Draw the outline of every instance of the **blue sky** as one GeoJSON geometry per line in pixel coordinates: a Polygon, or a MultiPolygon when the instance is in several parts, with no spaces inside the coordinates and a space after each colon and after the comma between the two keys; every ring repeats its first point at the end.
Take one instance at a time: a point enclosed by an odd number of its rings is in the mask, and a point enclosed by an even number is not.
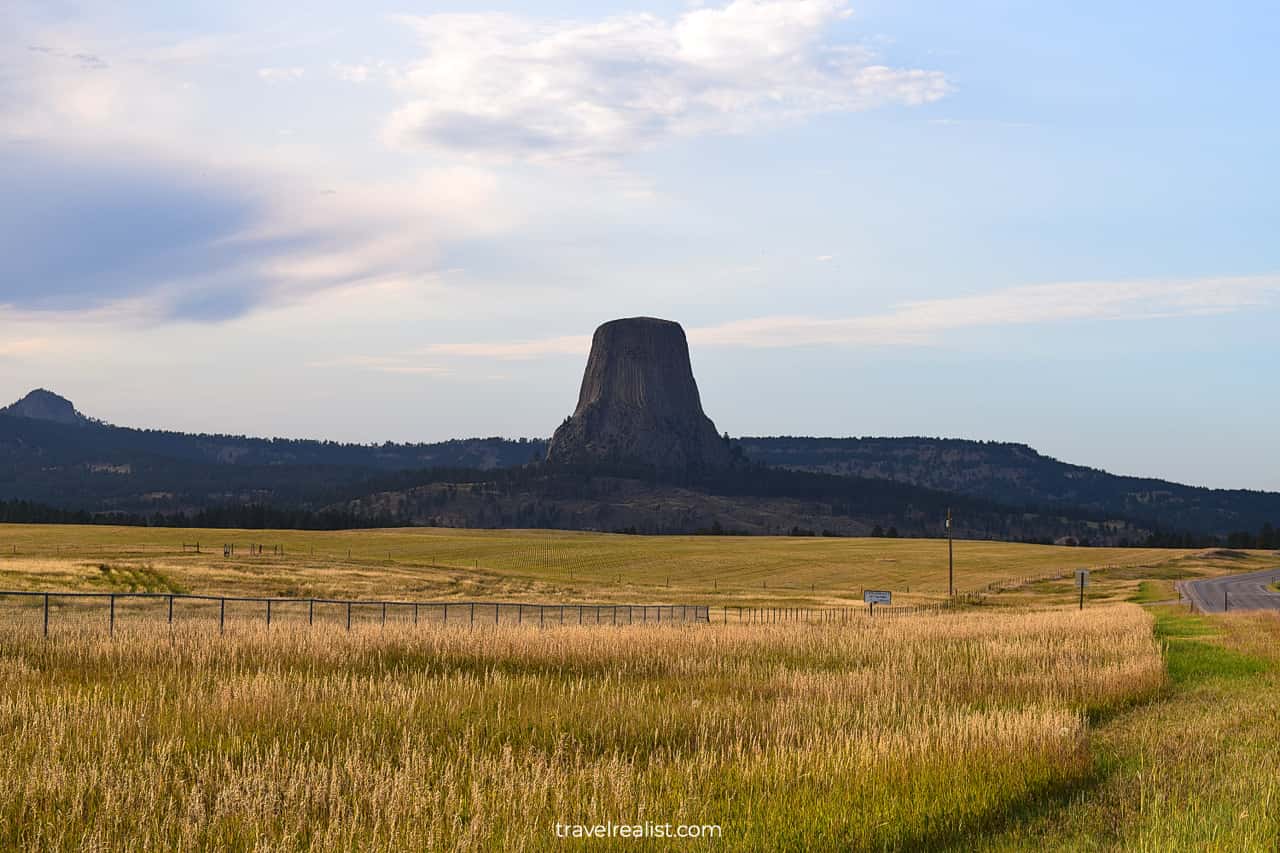
{"type": "Polygon", "coordinates": [[[386,3],[15,3],[0,16],[0,396],[14,397],[39,384],[67,394],[85,412],[125,425],[357,440],[433,440],[466,435],[547,435],[573,407],[591,329],[610,318],[647,313],[685,324],[707,412],[731,434],[932,435],[1020,441],[1072,462],[1207,485],[1280,489],[1277,305],[1280,301],[1279,16],[1269,4],[745,1],[730,2],[386,3]]]}

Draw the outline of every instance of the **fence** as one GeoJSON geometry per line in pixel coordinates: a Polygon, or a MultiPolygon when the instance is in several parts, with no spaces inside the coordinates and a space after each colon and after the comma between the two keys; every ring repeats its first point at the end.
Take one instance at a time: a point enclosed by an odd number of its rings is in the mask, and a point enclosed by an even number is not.
{"type": "Polygon", "coordinates": [[[259,623],[268,628],[283,621],[295,624],[338,623],[350,630],[353,624],[427,624],[469,626],[518,625],[545,627],[568,624],[606,626],[642,624],[694,624],[711,622],[707,605],[679,604],[580,604],[509,602],[420,602],[397,600],[261,597],[200,595],[182,593],[33,591],[0,590],[0,600],[15,598],[28,603],[27,612],[38,610],[41,628],[46,637],[56,622],[100,618],[112,636],[122,620],[163,619],[171,625],[178,621],[217,621],[219,632],[224,631],[229,621],[259,623]]]}
{"type": "Polygon", "coordinates": [[[957,602],[898,606],[853,606],[820,608],[682,604],[584,604],[509,602],[428,601],[195,595],[186,593],[35,591],[0,590],[0,602],[12,599],[27,603],[21,610],[34,618],[45,636],[59,624],[103,624],[111,636],[123,622],[155,621],[216,624],[220,633],[230,624],[256,624],[269,628],[274,624],[330,624],[350,630],[352,626],[398,624],[479,627],[501,625],[548,627],[567,625],[601,626],[719,624],[735,625],[790,624],[851,624],[864,619],[889,619],[941,613],[953,609],[957,602]]]}
{"type": "Polygon", "coordinates": [[[719,616],[718,622],[722,624],[773,624],[796,623],[817,625],[822,624],[849,624],[864,619],[898,618],[917,615],[938,614],[954,608],[949,602],[925,605],[892,606],[888,605],[817,608],[783,607],[756,607],[727,605],[713,607],[708,615],[708,622],[715,616],[719,616]]]}
{"type": "MultiPolygon", "coordinates": [[[[1075,569],[1057,571],[1041,575],[1012,578],[990,582],[979,589],[967,594],[981,597],[989,594],[1020,589],[1034,584],[1065,580],[1073,577],[1075,569]]],[[[1092,572],[1100,572],[1124,567],[1116,565],[1106,565],[1102,566],[1080,567],[1092,572]]]]}
{"type": "Polygon", "coordinates": [[[107,629],[114,635],[118,609],[122,618],[157,617],[154,606],[149,611],[129,604],[158,604],[166,621],[172,625],[176,619],[215,618],[223,631],[229,618],[245,621],[245,610],[257,607],[246,618],[269,626],[283,619],[299,622],[305,617],[306,623],[338,621],[348,629],[354,624],[398,622],[477,626],[510,624],[543,627],[569,624],[588,625],[689,624],[717,622],[721,624],[849,624],[864,618],[895,618],[948,612],[960,604],[980,604],[988,594],[1070,577],[1061,571],[1042,575],[1020,577],[991,583],[977,591],[961,593],[946,601],[920,605],[823,607],[669,604],[580,604],[509,602],[418,602],[398,600],[264,597],[196,595],[181,593],[34,591],[0,590],[0,599],[15,597],[33,600],[41,612],[42,631],[47,635],[55,615],[63,615],[66,602],[105,602],[107,629]]]}

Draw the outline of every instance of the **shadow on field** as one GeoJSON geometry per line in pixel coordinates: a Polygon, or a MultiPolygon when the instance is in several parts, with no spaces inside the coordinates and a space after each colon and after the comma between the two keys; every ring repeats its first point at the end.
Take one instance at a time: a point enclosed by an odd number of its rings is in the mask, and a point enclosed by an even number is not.
{"type": "Polygon", "coordinates": [[[1088,774],[1073,781],[1045,787],[1017,801],[986,819],[938,833],[926,834],[910,839],[900,849],[915,850],[971,851],[975,849],[975,838],[993,835],[1019,825],[1029,825],[1045,819],[1085,798],[1090,791],[1104,783],[1117,768],[1104,766],[1095,756],[1092,768],[1088,774]]]}

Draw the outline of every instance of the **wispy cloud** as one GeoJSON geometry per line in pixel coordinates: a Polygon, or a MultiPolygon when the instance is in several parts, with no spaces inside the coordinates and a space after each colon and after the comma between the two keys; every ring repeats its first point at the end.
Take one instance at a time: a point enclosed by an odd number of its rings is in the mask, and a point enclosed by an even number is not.
{"type": "Polygon", "coordinates": [[[361,83],[369,80],[373,70],[366,64],[356,64],[334,63],[332,69],[335,76],[340,80],[353,83],[361,83]]]}
{"type": "Polygon", "coordinates": [[[421,351],[425,354],[443,356],[495,358],[517,360],[552,355],[579,354],[586,352],[591,343],[591,335],[575,335],[550,338],[490,343],[441,343],[427,346],[421,351]]]}
{"type": "Polygon", "coordinates": [[[895,68],[878,63],[866,50],[835,42],[832,31],[851,14],[846,0],[735,0],[724,6],[693,9],[670,20],[647,14],[626,14],[595,21],[544,21],[497,13],[432,15],[404,19],[417,31],[427,55],[404,74],[400,84],[411,99],[391,117],[386,136],[396,144],[471,156],[538,160],[612,157],[677,136],[738,132],[814,114],[865,110],[886,105],[917,105],[939,100],[951,89],[946,77],[939,71],[895,68]]]}
{"type": "MultiPolygon", "coordinates": [[[[1087,321],[1149,320],[1231,313],[1274,303],[1280,295],[1280,275],[1165,281],[1115,282],[1079,282],[1009,288],[976,295],[904,303],[882,313],[836,318],[774,315],[688,329],[689,341],[700,346],[775,348],[811,346],[920,346],[938,343],[946,333],[965,329],[1087,321]]],[[[434,355],[500,359],[525,359],[564,354],[585,354],[590,346],[590,336],[567,336],[535,340],[442,344],[434,345],[423,351],[434,355]]]]}
{"type": "MultiPolygon", "coordinates": [[[[426,278],[434,273],[444,241],[490,235],[511,225],[520,205],[499,189],[495,175],[470,167],[421,168],[372,178],[346,168],[342,158],[313,153],[302,142],[291,148],[239,138],[234,120],[226,136],[199,132],[213,120],[182,81],[226,46],[185,42],[162,49],[118,42],[110,67],[83,68],[83,39],[60,36],[20,54],[12,75],[0,75],[0,135],[38,143],[11,147],[0,163],[0,182],[11,190],[0,204],[0,304],[59,313],[91,311],[113,304],[132,306],[136,323],[189,319],[220,321],[281,301],[293,301],[321,290],[396,276],[426,278]]],[[[299,78],[295,67],[261,67],[257,76],[273,83],[299,78]]]]}
{"type": "Polygon", "coordinates": [[[305,76],[305,70],[300,67],[264,67],[258,69],[257,74],[260,79],[270,83],[290,82],[300,80],[305,76]]]}
{"type": "Polygon", "coordinates": [[[452,370],[446,366],[409,363],[407,359],[395,356],[366,356],[356,355],[346,357],[307,362],[307,367],[317,369],[352,368],[377,372],[397,374],[443,376],[451,374],[452,370]]]}
{"type": "MultiPolygon", "coordinates": [[[[47,312],[91,311],[114,305],[131,305],[139,322],[227,319],[324,290],[396,277],[430,279],[452,245],[513,232],[555,204],[580,214],[584,204],[626,207],[653,202],[650,184],[601,159],[677,135],[740,130],[819,112],[934,100],[948,89],[942,74],[880,67],[862,50],[837,42],[837,28],[849,13],[844,0],[739,0],[666,18],[641,14],[557,23],[496,14],[440,15],[406,19],[428,50],[420,62],[406,66],[358,51],[345,54],[359,62],[312,66],[289,42],[303,35],[218,33],[178,39],[138,32],[99,31],[100,21],[49,28],[38,15],[0,39],[11,58],[0,77],[0,139],[24,142],[0,164],[0,179],[13,190],[0,208],[0,303],[47,312]],[[444,151],[427,170],[417,158],[390,166],[376,133],[317,145],[305,114],[296,135],[280,136],[293,118],[289,83],[328,88],[334,98],[366,99],[366,88],[348,83],[394,83],[403,107],[390,121],[397,141],[444,151]],[[564,175],[479,168],[462,162],[492,154],[507,158],[592,158],[593,175],[610,174],[608,188],[557,185],[564,175]],[[247,76],[255,85],[224,99],[247,76]]],[[[549,345],[532,341],[512,348],[510,358],[549,345]]],[[[351,107],[337,100],[333,115],[351,107]]]]}
{"type": "Polygon", "coordinates": [[[7,358],[16,358],[42,354],[52,351],[56,346],[56,342],[40,337],[32,337],[7,340],[0,343],[0,359],[7,358]]]}
{"type": "Polygon", "coordinates": [[[27,45],[28,52],[41,54],[46,56],[69,60],[74,63],[82,70],[90,71],[103,70],[109,67],[108,63],[96,54],[82,51],[78,52],[69,52],[58,47],[45,45],[27,45]]]}
{"type": "Polygon", "coordinates": [[[719,346],[784,347],[818,345],[854,346],[923,345],[934,343],[946,332],[970,328],[1043,324],[1089,320],[1141,320],[1229,313],[1269,303],[1280,294],[1280,276],[1161,281],[1117,282],[1082,282],[1016,287],[968,296],[903,303],[884,313],[840,318],[822,318],[807,316],[772,316],[693,329],[688,335],[697,344],[719,346]]]}

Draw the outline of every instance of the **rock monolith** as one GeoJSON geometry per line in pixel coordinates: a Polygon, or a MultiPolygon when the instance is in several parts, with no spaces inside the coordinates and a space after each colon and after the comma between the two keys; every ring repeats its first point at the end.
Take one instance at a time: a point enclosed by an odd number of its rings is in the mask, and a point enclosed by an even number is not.
{"type": "Polygon", "coordinates": [[[703,410],[691,366],[686,335],[678,323],[654,318],[642,317],[610,321],[595,331],[576,410],[555,432],[548,449],[548,461],[573,464],[606,463],[635,463],[652,466],[664,472],[695,473],[727,467],[731,460],[731,451],[703,410]]]}

